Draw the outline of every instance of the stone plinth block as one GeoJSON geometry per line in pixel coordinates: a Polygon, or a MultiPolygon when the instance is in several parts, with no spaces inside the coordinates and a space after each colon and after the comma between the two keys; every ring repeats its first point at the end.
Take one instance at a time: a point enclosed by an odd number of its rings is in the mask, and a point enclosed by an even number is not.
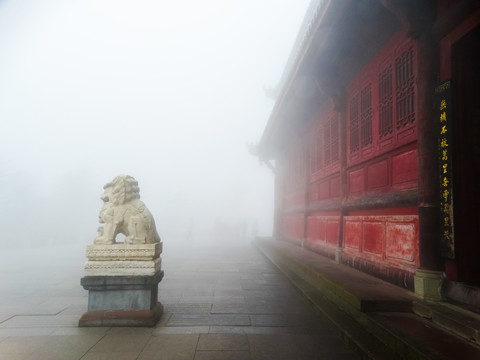
{"type": "Polygon", "coordinates": [[[444,277],[442,272],[425,270],[421,269],[417,269],[414,278],[414,287],[415,293],[425,300],[438,301],[442,299],[441,293],[441,289],[444,277]]]}
{"type": "Polygon", "coordinates": [[[84,272],[85,276],[152,276],[161,270],[161,257],[153,260],[146,260],[142,261],[136,260],[112,260],[96,261],[88,260],[85,264],[84,272]]]}
{"type": "Polygon", "coordinates": [[[81,279],[81,284],[85,289],[89,291],[88,310],[79,321],[79,326],[83,327],[90,326],[154,326],[161,316],[163,312],[163,307],[158,301],[158,284],[163,277],[163,271],[159,271],[152,276],[86,276],[81,279]]]}
{"type": "Polygon", "coordinates": [[[138,260],[140,261],[153,260],[159,257],[162,252],[163,242],[148,244],[137,244],[119,243],[107,245],[88,245],[86,251],[87,259],[93,261],[103,261],[126,260],[138,260]]]}

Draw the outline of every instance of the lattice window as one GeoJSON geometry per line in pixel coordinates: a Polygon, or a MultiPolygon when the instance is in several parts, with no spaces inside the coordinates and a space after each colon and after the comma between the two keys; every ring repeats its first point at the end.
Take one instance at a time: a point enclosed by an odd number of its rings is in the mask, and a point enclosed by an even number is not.
{"type": "Polygon", "coordinates": [[[414,96],[415,89],[413,59],[413,48],[410,48],[395,59],[396,93],[396,126],[397,130],[407,126],[415,122],[414,96]]]}
{"type": "Polygon", "coordinates": [[[331,165],[332,161],[331,150],[331,130],[330,121],[326,121],[325,125],[323,126],[324,130],[323,133],[324,141],[323,146],[324,144],[324,166],[328,166],[331,165]]]}
{"type": "Polygon", "coordinates": [[[330,122],[331,124],[331,159],[332,163],[335,163],[339,161],[339,126],[338,117],[339,116],[335,115],[331,118],[330,122]]]}
{"type": "Polygon", "coordinates": [[[358,98],[358,94],[350,100],[349,108],[350,107],[350,135],[350,153],[355,153],[360,149],[359,134],[359,117],[358,98]]]}
{"type": "Polygon", "coordinates": [[[311,173],[314,173],[322,168],[322,153],[321,138],[321,134],[320,130],[316,130],[318,131],[315,131],[312,138],[312,142],[310,148],[311,149],[310,156],[310,167],[311,173]]]}
{"type": "Polygon", "coordinates": [[[373,137],[372,136],[372,94],[371,90],[372,88],[371,83],[361,90],[360,97],[360,143],[362,148],[368,145],[372,144],[373,137]]]}
{"type": "Polygon", "coordinates": [[[347,155],[348,164],[351,165],[362,162],[416,140],[417,135],[415,126],[416,116],[416,45],[414,40],[406,38],[404,33],[399,32],[385,47],[367,63],[347,87],[348,107],[347,127],[349,134],[347,146],[347,155]]]}
{"type": "Polygon", "coordinates": [[[379,75],[378,81],[379,91],[379,137],[383,138],[392,134],[393,132],[393,95],[392,72],[392,65],[390,65],[382,71],[379,75]]]}

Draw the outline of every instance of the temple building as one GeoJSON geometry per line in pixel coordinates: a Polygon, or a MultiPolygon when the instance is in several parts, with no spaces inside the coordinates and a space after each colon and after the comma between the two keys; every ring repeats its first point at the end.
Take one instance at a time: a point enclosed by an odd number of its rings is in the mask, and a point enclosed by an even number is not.
{"type": "Polygon", "coordinates": [[[480,305],[480,100],[480,1],[471,0],[313,0],[306,14],[277,92],[276,102],[258,147],[258,156],[274,167],[275,181],[274,238],[278,241],[287,241],[412,291],[427,299],[446,299],[474,306],[480,305]]]}

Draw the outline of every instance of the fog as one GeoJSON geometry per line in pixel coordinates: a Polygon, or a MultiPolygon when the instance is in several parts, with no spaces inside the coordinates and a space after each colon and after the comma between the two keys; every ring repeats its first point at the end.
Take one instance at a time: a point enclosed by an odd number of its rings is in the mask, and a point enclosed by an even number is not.
{"type": "Polygon", "coordinates": [[[2,230],[0,248],[34,248],[67,244],[83,246],[93,242],[97,230],[103,185],[119,174],[129,174],[138,179],[141,197],[153,215],[164,244],[224,241],[247,241],[256,235],[271,235],[273,215],[273,173],[248,152],[248,145],[259,141],[274,103],[265,94],[265,89],[274,89],[278,84],[308,4],[308,0],[121,1],[117,0],[66,1],[56,0],[0,0],[0,222],[2,230]]]}

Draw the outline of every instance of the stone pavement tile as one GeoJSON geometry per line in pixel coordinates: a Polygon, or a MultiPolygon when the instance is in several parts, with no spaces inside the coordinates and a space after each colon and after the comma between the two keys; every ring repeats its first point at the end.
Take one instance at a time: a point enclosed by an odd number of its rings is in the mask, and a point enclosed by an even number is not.
{"type": "Polygon", "coordinates": [[[121,352],[97,353],[93,353],[90,352],[80,359],[83,360],[136,360],[140,353],[136,352],[121,352]]]}
{"type": "Polygon", "coordinates": [[[245,302],[247,305],[258,306],[262,305],[271,307],[266,313],[274,313],[307,314],[311,314],[313,317],[315,313],[311,306],[305,299],[298,295],[297,297],[293,297],[281,298],[272,296],[268,297],[253,297],[249,296],[245,297],[245,302]]]}
{"type": "Polygon", "coordinates": [[[9,319],[15,315],[13,314],[0,314],[0,323],[1,323],[9,319]]]}
{"type": "Polygon", "coordinates": [[[174,304],[179,303],[182,296],[180,293],[176,295],[170,292],[161,292],[159,291],[158,297],[158,301],[162,303],[163,305],[170,304],[174,304]]]}
{"type": "Polygon", "coordinates": [[[164,311],[167,313],[176,313],[191,314],[195,314],[210,313],[211,308],[213,304],[207,303],[181,303],[177,304],[164,304],[164,311]]]}
{"type": "Polygon", "coordinates": [[[210,331],[210,326],[163,326],[165,327],[160,327],[155,329],[152,333],[153,336],[156,336],[166,334],[196,334],[209,333],[210,331]]]}
{"type": "Polygon", "coordinates": [[[19,336],[23,337],[28,336],[36,336],[51,335],[55,329],[51,328],[3,328],[5,329],[0,328],[0,336],[5,336],[9,337],[14,336],[19,336]]]}
{"type": "Polygon", "coordinates": [[[214,295],[192,295],[186,294],[188,295],[183,295],[180,300],[179,303],[212,303],[214,299],[214,295]]]}
{"type": "Polygon", "coordinates": [[[164,311],[160,319],[157,323],[155,327],[158,328],[160,328],[166,326],[166,325],[170,319],[172,315],[172,313],[169,313],[164,311]]]}
{"type": "Polygon", "coordinates": [[[286,333],[291,332],[291,328],[281,327],[264,327],[242,326],[210,326],[210,330],[209,333],[213,334],[217,333],[222,334],[269,334],[286,333]]]}
{"type": "Polygon", "coordinates": [[[316,328],[321,323],[319,319],[309,315],[293,314],[252,314],[248,316],[250,317],[252,326],[271,326],[294,327],[307,327],[316,328]]]}
{"type": "Polygon", "coordinates": [[[252,359],[250,355],[249,351],[196,351],[194,360],[250,360],[252,359]]]}
{"type": "Polygon", "coordinates": [[[77,327],[79,318],[75,315],[32,315],[17,315],[5,321],[0,324],[0,328],[33,328],[37,327],[41,328],[64,327],[77,327]]]}
{"type": "Polygon", "coordinates": [[[151,330],[147,332],[142,330],[144,328],[111,328],[89,352],[135,352],[140,353],[151,337],[151,330]]]}
{"type": "Polygon", "coordinates": [[[249,346],[247,336],[243,334],[201,334],[197,346],[197,350],[226,350],[245,351],[249,351],[249,346]]]}
{"type": "Polygon", "coordinates": [[[84,305],[73,305],[65,307],[59,314],[60,315],[75,315],[79,318],[88,310],[88,306],[86,302],[84,305]]]}
{"type": "Polygon", "coordinates": [[[328,341],[324,341],[318,336],[309,335],[279,334],[274,335],[248,335],[252,359],[259,360],[306,360],[329,359],[340,359],[349,360],[358,359],[358,356],[345,347],[339,339],[329,337],[328,341]]]}
{"type": "Polygon", "coordinates": [[[191,295],[192,296],[213,296],[214,294],[214,287],[210,286],[206,286],[204,287],[200,285],[195,285],[197,286],[189,286],[182,290],[182,295],[185,296],[191,295]]]}
{"type": "Polygon", "coordinates": [[[310,309],[304,304],[290,305],[287,301],[286,303],[278,302],[271,303],[267,302],[249,302],[246,304],[213,304],[211,311],[212,315],[216,313],[221,314],[235,313],[240,314],[296,314],[313,315],[312,310],[310,309]]]}
{"type": "Polygon", "coordinates": [[[215,297],[224,296],[229,297],[227,296],[234,297],[242,297],[246,295],[250,294],[250,292],[248,292],[240,287],[236,288],[227,288],[219,287],[215,289],[214,295],[214,299],[215,301],[215,297]]]}
{"type": "Polygon", "coordinates": [[[215,294],[213,301],[213,304],[244,304],[245,302],[245,297],[243,296],[237,296],[219,295],[215,294]]]}
{"type": "Polygon", "coordinates": [[[0,359],[9,359],[16,356],[21,359],[49,359],[53,360],[76,359],[80,359],[102,336],[88,335],[80,336],[37,336],[11,337],[0,342],[0,359]]]}
{"type": "Polygon", "coordinates": [[[193,360],[195,355],[195,351],[198,341],[199,334],[187,334],[183,335],[173,334],[165,334],[150,338],[137,360],[154,360],[158,359],[165,360],[193,360]]]}
{"type": "Polygon", "coordinates": [[[248,315],[228,314],[194,314],[196,315],[188,314],[173,314],[167,324],[167,326],[188,326],[211,325],[219,325],[246,326],[250,325],[250,319],[248,315]]]}
{"type": "Polygon", "coordinates": [[[106,332],[110,330],[110,328],[108,327],[70,327],[64,328],[58,327],[56,328],[52,328],[51,331],[51,335],[97,335],[101,336],[105,335],[106,332]]]}

